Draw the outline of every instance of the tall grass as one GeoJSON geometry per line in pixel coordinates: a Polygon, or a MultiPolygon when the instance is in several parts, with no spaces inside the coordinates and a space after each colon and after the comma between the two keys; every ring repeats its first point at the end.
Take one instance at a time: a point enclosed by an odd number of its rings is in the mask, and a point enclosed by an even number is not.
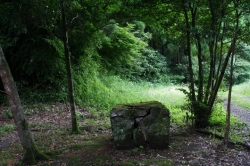
{"type": "MultiPolygon", "coordinates": [[[[109,115],[109,110],[117,104],[121,104],[141,102],[150,101],[158,101],[164,104],[170,110],[171,122],[180,125],[185,125],[185,118],[187,110],[183,110],[183,106],[187,103],[185,96],[182,92],[177,89],[182,88],[187,88],[185,87],[168,85],[164,84],[154,84],[147,82],[132,82],[127,80],[121,79],[116,76],[103,76],[93,81],[86,94],[86,96],[82,103],[88,106],[92,107],[97,108],[96,112],[102,112],[106,115],[109,115]]],[[[225,121],[226,114],[224,106],[222,102],[218,100],[215,106],[214,106],[210,121],[211,126],[208,129],[219,134],[223,135],[224,131],[225,121]]],[[[245,140],[244,135],[240,136],[238,131],[241,131],[244,125],[240,120],[233,116],[232,115],[231,121],[231,125],[232,129],[230,134],[233,141],[245,140]]]]}
{"type": "Polygon", "coordinates": [[[249,89],[250,85],[250,80],[246,82],[238,85],[233,86],[233,92],[238,93],[243,95],[248,96],[250,97],[250,87],[249,89]]]}
{"type": "MultiPolygon", "coordinates": [[[[243,107],[249,109],[250,109],[250,87],[249,89],[250,85],[250,80],[246,82],[238,85],[233,86],[232,92],[232,96],[231,101],[232,103],[241,107],[243,107]]],[[[228,95],[228,91],[226,92],[220,92],[219,95],[222,100],[227,100],[228,95]]]]}
{"type": "MultiPolygon", "coordinates": [[[[96,108],[103,113],[108,114],[110,109],[117,104],[123,104],[140,102],[153,101],[158,101],[164,104],[170,109],[170,107],[173,109],[180,108],[180,105],[185,102],[185,96],[181,91],[177,90],[181,86],[173,86],[162,84],[154,84],[147,82],[133,82],[126,80],[120,78],[116,76],[103,76],[98,79],[92,81],[87,90],[80,98],[78,95],[78,100],[79,104],[84,105],[90,107],[96,108]]],[[[179,115],[181,114],[176,114],[179,115]]]]}

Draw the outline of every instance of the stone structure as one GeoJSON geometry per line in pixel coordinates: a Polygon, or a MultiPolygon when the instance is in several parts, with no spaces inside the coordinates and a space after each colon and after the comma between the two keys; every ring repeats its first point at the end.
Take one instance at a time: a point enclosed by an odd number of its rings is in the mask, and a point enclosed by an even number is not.
{"type": "Polygon", "coordinates": [[[145,147],[148,146],[154,149],[164,149],[168,147],[169,143],[169,136],[170,120],[169,111],[164,105],[159,102],[155,101],[145,102],[130,104],[117,105],[110,111],[110,115],[112,131],[115,147],[118,149],[128,149],[133,148],[136,146],[141,146],[145,147]]]}

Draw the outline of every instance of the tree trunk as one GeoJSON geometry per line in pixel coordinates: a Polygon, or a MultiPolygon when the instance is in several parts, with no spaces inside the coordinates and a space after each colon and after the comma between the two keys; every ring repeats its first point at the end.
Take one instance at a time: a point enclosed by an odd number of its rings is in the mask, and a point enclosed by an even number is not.
{"type": "Polygon", "coordinates": [[[72,75],[70,57],[70,53],[68,43],[68,39],[67,26],[66,22],[65,9],[64,0],[61,0],[60,3],[61,7],[62,21],[63,37],[64,49],[66,64],[67,75],[68,81],[68,98],[70,105],[71,116],[72,122],[72,133],[78,134],[79,132],[78,124],[77,123],[77,119],[75,111],[76,111],[75,104],[74,93],[72,75]]]}
{"type": "Polygon", "coordinates": [[[188,64],[188,68],[190,85],[190,89],[191,99],[190,97],[191,103],[194,103],[196,101],[195,92],[194,84],[194,80],[193,76],[194,77],[192,64],[191,49],[191,39],[190,26],[188,14],[185,4],[184,0],[182,1],[182,5],[184,13],[186,26],[186,40],[187,48],[188,64]]]}
{"type": "MultiPolygon", "coordinates": [[[[209,100],[208,106],[208,108],[209,106],[208,111],[211,112],[215,101],[215,99],[221,83],[226,69],[230,56],[232,56],[233,53],[235,49],[236,42],[238,37],[239,29],[239,19],[240,15],[236,10],[236,18],[235,33],[233,38],[231,42],[231,44],[229,48],[223,65],[219,76],[217,80],[216,81],[214,88],[212,90],[213,92],[209,100]]],[[[209,118],[208,116],[207,119],[209,118]]]]}
{"type": "Polygon", "coordinates": [[[233,66],[234,54],[234,50],[231,57],[230,72],[229,88],[228,97],[227,112],[226,119],[226,123],[224,137],[224,146],[226,146],[227,147],[229,142],[229,138],[230,124],[231,109],[230,105],[231,107],[231,95],[232,91],[233,79],[233,66]]]}
{"type": "Polygon", "coordinates": [[[0,48],[0,74],[8,101],[10,105],[11,110],[18,133],[20,140],[22,146],[24,150],[23,162],[27,163],[28,164],[36,164],[36,160],[39,159],[48,159],[48,156],[39,151],[35,143],[31,132],[28,125],[21,103],[15,83],[8,65],[1,47],[0,48]]]}
{"type": "Polygon", "coordinates": [[[196,40],[197,44],[196,46],[198,51],[197,58],[198,56],[198,68],[199,66],[198,75],[198,91],[197,100],[200,102],[202,102],[203,98],[203,94],[204,78],[203,73],[202,56],[202,51],[201,42],[201,38],[196,26],[196,22],[197,10],[198,6],[194,6],[190,5],[190,9],[192,18],[192,28],[194,32],[194,36],[196,40]]]}

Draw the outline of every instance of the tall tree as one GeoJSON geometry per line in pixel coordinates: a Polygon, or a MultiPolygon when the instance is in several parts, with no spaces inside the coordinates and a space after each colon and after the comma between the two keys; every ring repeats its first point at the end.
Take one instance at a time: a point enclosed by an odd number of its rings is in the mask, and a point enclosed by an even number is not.
{"type": "Polygon", "coordinates": [[[48,156],[47,156],[40,151],[39,150],[36,145],[32,134],[29,128],[28,123],[25,116],[18,93],[15,83],[10,70],[7,62],[4,55],[2,48],[0,46],[0,74],[4,87],[6,95],[7,93],[7,98],[10,105],[11,111],[13,115],[15,124],[16,125],[20,140],[22,146],[24,150],[23,162],[30,164],[35,164],[37,159],[48,159],[48,156]]]}
{"type": "Polygon", "coordinates": [[[192,106],[196,101],[195,91],[194,82],[194,76],[192,64],[194,63],[192,63],[191,46],[191,28],[189,14],[188,12],[189,8],[189,4],[184,0],[182,0],[182,6],[185,19],[186,31],[186,52],[188,59],[188,70],[189,74],[190,88],[190,96],[192,103],[191,101],[192,106]]]}
{"type": "Polygon", "coordinates": [[[234,55],[235,57],[234,50],[231,57],[230,68],[230,73],[229,84],[228,99],[227,108],[226,112],[227,110],[226,119],[226,123],[224,135],[224,140],[223,142],[226,147],[228,146],[229,140],[230,124],[231,108],[231,97],[233,82],[233,78],[234,62],[234,55]]]}
{"type": "Polygon", "coordinates": [[[68,99],[70,104],[70,108],[72,124],[72,133],[79,133],[79,129],[77,121],[76,112],[75,100],[74,95],[73,81],[72,74],[71,63],[70,58],[70,54],[68,42],[68,35],[66,19],[65,10],[65,5],[64,0],[60,0],[61,11],[62,21],[62,35],[64,46],[64,50],[66,65],[67,72],[68,86],[68,99]]]}
{"type": "Polygon", "coordinates": [[[182,0],[182,10],[184,18],[183,21],[186,26],[185,37],[186,35],[186,52],[188,60],[188,66],[190,89],[187,93],[190,103],[190,110],[194,117],[196,127],[204,127],[208,125],[208,121],[212,112],[212,109],[220,86],[229,60],[235,47],[239,34],[239,30],[243,27],[239,23],[242,13],[237,10],[243,10],[246,3],[238,0],[222,0],[224,1],[208,0],[209,4],[202,0],[195,0],[191,1],[187,0],[182,0]],[[197,71],[198,75],[194,74],[192,66],[194,58],[197,58],[198,66],[197,71]],[[196,46],[196,52],[191,52],[191,46],[196,46]],[[203,14],[205,10],[208,10],[207,14],[203,14]],[[225,46],[225,45],[229,46],[226,52],[225,46]],[[205,68],[208,70],[204,72],[205,68]]]}

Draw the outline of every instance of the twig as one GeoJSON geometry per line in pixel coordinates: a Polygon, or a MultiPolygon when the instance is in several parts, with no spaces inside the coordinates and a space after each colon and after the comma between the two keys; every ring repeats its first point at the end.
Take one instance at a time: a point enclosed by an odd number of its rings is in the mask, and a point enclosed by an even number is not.
{"type": "Polygon", "coordinates": [[[71,25],[76,18],[78,18],[78,16],[76,16],[72,18],[71,22],[67,25],[66,29],[68,30],[70,25],[71,25]]]}
{"type": "Polygon", "coordinates": [[[0,92],[10,95],[10,94],[4,91],[0,90],[0,92]]]}

